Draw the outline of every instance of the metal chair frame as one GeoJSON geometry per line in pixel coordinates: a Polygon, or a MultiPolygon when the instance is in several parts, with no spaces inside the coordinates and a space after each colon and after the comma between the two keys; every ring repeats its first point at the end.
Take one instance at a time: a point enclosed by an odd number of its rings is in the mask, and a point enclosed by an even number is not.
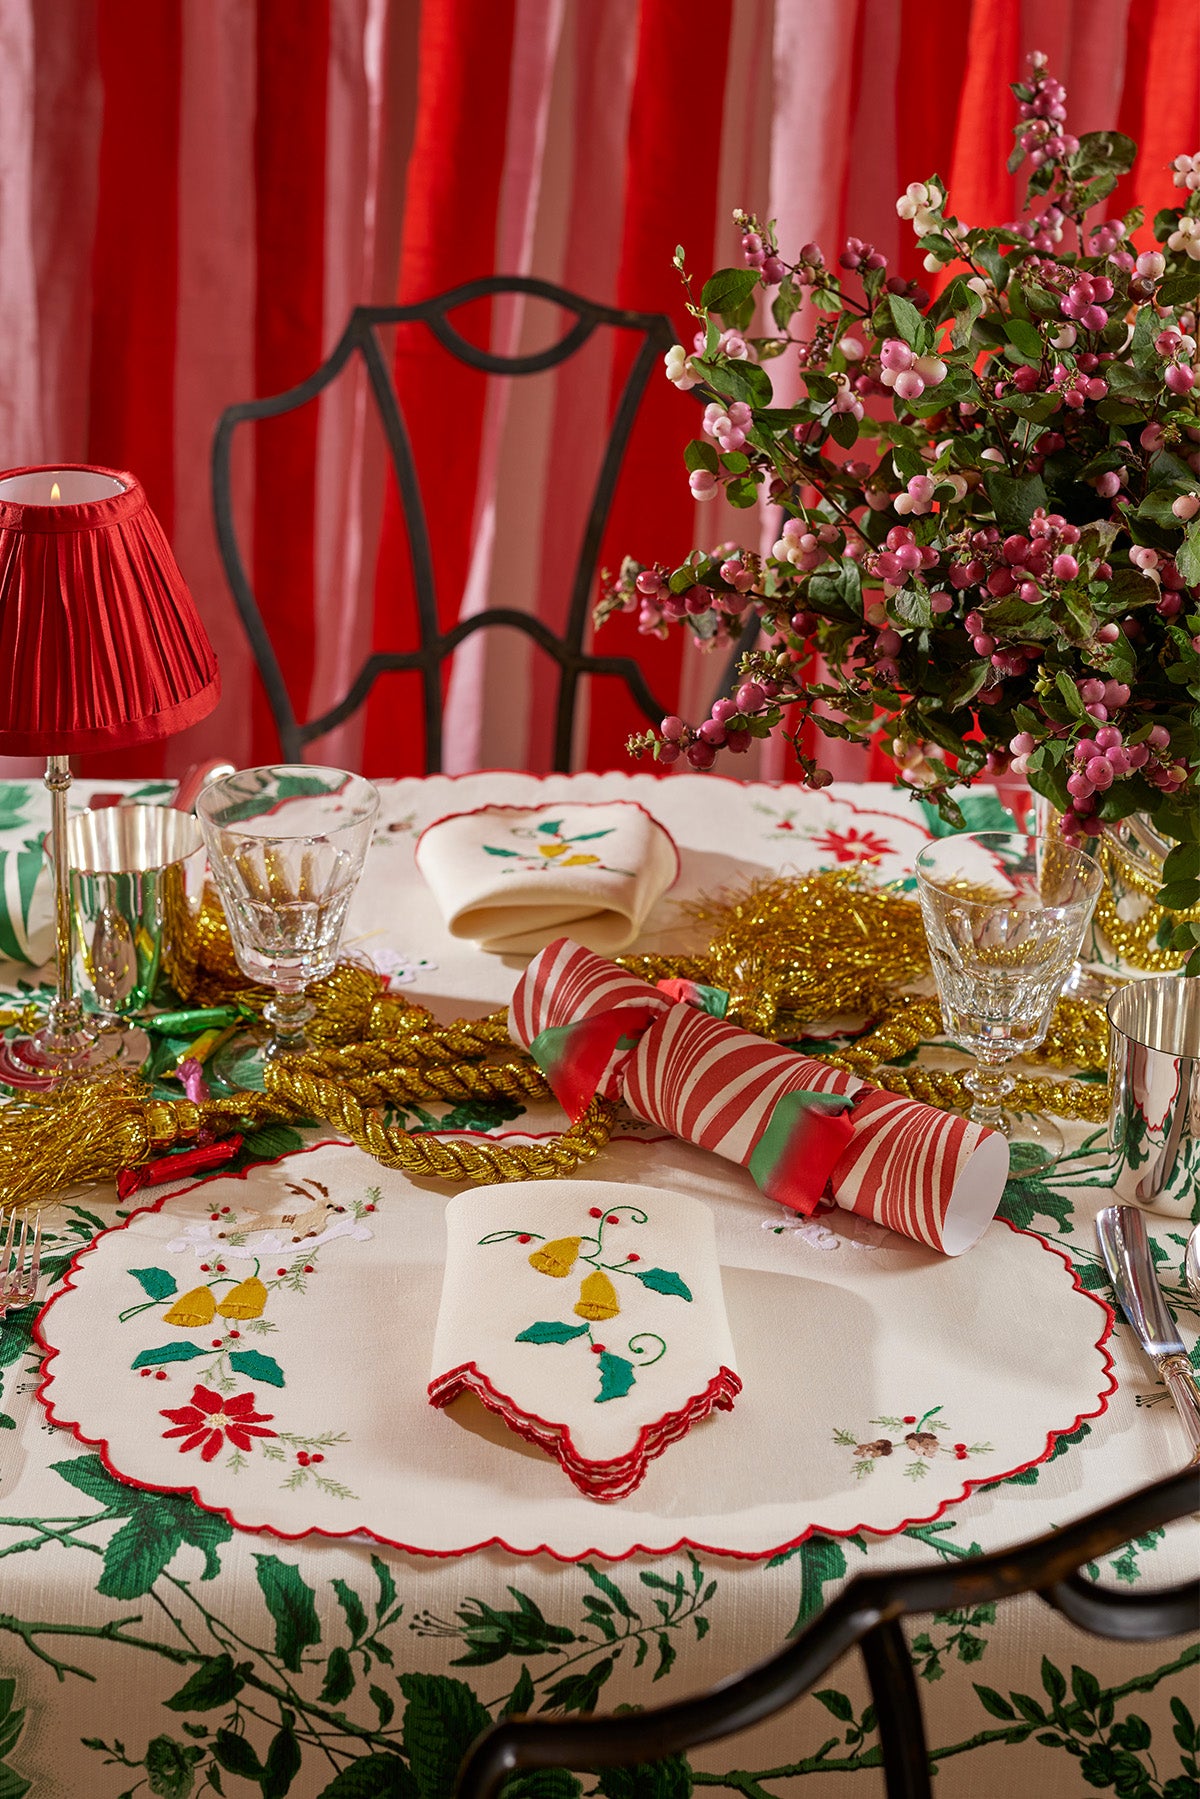
{"type": "Polygon", "coordinates": [[[625,311],[594,303],[551,283],[531,277],[493,276],[476,280],[414,305],[357,306],[331,354],[307,380],[279,394],[229,406],[219,418],[212,453],[213,500],[218,541],[230,586],[268,696],[286,761],[301,762],[306,745],[341,723],[361,706],[381,673],[415,669],[422,680],[427,773],[442,767],[442,665],[460,643],[479,630],[504,625],[525,634],[558,664],[553,767],[560,772],[570,768],[575,701],[582,675],[621,677],[643,713],[656,723],[669,709],[655,700],[636,661],[626,656],[597,656],[584,650],[589,599],[601,542],[634,418],[656,357],[675,342],[675,331],[665,315],[625,311]],[[428,527],[407,425],[379,332],[381,326],[410,322],[425,323],[438,343],[463,362],[487,375],[524,376],[557,367],[578,351],[601,325],[640,334],[643,339],[623,387],[602,461],[575,568],[564,636],[555,635],[542,620],[515,608],[491,607],[440,630],[428,527]],[[376,652],[367,658],[342,699],[314,719],[299,721],[238,545],[234,526],[231,471],[233,431],[242,423],[278,416],[307,404],[332,382],[355,354],[361,355],[384,429],[407,528],[420,646],[411,652],[376,652]],[[576,316],[574,324],[555,345],[526,355],[500,355],[479,348],[459,333],[448,315],[471,301],[509,293],[544,298],[576,316]]]}
{"type": "Polygon", "coordinates": [[[859,1574],[796,1639],[768,1660],[704,1693],[672,1704],[611,1716],[567,1720],[526,1717],[501,1721],[479,1737],[463,1762],[456,1791],[460,1799],[494,1799],[505,1780],[516,1771],[559,1767],[579,1771],[656,1761],[757,1725],[799,1698],[847,1652],[857,1646],[862,1654],[878,1721],[882,1764],[889,1799],[930,1799],[932,1789],[920,1696],[900,1621],[907,1616],[996,1602],[1032,1591],[1082,1629],[1110,1639],[1136,1641],[1177,1635],[1200,1627],[1200,1590],[1194,1582],[1149,1594],[1098,1588],[1080,1574],[1080,1566],[1200,1507],[1200,1480],[1187,1469],[1038,1540],[947,1567],[859,1574]]]}

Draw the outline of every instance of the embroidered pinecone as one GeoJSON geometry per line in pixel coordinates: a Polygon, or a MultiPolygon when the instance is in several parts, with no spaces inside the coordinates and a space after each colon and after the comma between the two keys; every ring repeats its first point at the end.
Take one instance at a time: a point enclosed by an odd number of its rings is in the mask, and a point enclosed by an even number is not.
{"type": "Polygon", "coordinates": [[[923,1431],[917,1431],[906,1434],[905,1441],[906,1445],[918,1455],[931,1459],[939,1453],[940,1445],[939,1440],[934,1433],[923,1431]]]}
{"type": "Polygon", "coordinates": [[[859,1444],[855,1447],[854,1456],[861,1458],[873,1458],[887,1456],[893,1454],[893,1445],[889,1439],[880,1439],[872,1442],[859,1444]]]}

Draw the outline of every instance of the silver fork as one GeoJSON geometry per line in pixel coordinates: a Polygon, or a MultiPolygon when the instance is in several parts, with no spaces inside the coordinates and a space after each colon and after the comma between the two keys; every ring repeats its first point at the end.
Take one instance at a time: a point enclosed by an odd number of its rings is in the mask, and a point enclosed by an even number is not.
{"type": "Polygon", "coordinates": [[[31,1243],[29,1213],[24,1211],[19,1220],[15,1209],[10,1213],[8,1227],[0,1257],[0,1321],[9,1309],[26,1306],[34,1300],[40,1276],[41,1218],[39,1209],[34,1218],[31,1243]]]}

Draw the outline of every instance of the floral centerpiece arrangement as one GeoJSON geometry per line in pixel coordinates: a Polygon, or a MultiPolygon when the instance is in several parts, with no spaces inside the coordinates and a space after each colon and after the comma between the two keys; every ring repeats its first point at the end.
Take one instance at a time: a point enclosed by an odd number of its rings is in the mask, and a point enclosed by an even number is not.
{"type": "MultiPolygon", "coordinates": [[[[1028,80],[1013,87],[1021,113],[1009,168],[1031,164],[1025,215],[1009,226],[968,226],[953,216],[940,179],[910,185],[896,209],[914,227],[930,276],[948,275],[937,296],[892,274],[873,245],[849,237],[834,269],[814,242],[786,261],[771,224],[737,212],[745,267],[718,270],[695,298],[681,247],[675,258],[698,329],[691,352],[679,344],[666,356],[668,378],[709,404],[685,458],[694,495],[749,509],[768,499],[783,519],[769,553],[728,543],[672,568],[628,560],[604,589],[596,619],[633,611],[642,631],[662,636],[679,623],[708,648],[735,645],[752,614],[760,615],[767,642],[742,658],[740,682],[697,726],[673,717],[629,744],[633,752],[702,769],[776,731],[792,741],[805,783],[821,788],[833,777],[801,745],[807,720],[828,736],[860,738],[885,730],[905,780],[959,824],[951,788],[1012,770],[1061,811],[1065,835],[1077,841],[1138,812],[1172,843],[1158,900],[1176,912],[1200,902],[1200,417],[1195,360],[1200,291],[1200,155],[1179,155],[1172,167],[1181,202],[1152,221],[1158,248],[1137,253],[1129,244],[1142,212],[1106,219],[1095,212],[1133,163],[1136,145],[1117,131],[1074,137],[1065,128],[1064,89],[1035,54],[1028,80]],[[776,406],[768,364],[784,356],[799,364],[799,397],[776,406]]],[[[1180,924],[1174,940],[1200,968],[1200,924],[1180,924]]]]}

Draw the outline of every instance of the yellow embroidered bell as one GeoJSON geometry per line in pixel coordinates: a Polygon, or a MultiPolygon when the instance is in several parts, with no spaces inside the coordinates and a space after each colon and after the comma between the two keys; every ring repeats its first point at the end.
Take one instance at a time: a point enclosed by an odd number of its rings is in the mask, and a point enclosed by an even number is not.
{"type": "Polygon", "coordinates": [[[620,1309],[615,1290],[607,1275],[599,1271],[595,1271],[585,1277],[581,1286],[580,1296],[574,1308],[576,1314],[590,1321],[602,1322],[616,1316],[620,1309]]]}
{"type": "Polygon", "coordinates": [[[205,1285],[193,1289],[179,1297],[165,1316],[165,1322],[183,1329],[202,1327],[210,1323],[217,1308],[211,1288],[205,1285]]]}
{"type": "Polygon", "coordinates": [[[528,1256],[529,1263],[537,1271],[555,1278],[565,1278],[570,1272],[578,1256],[581,1238],[574,1236],[551,1241],[540,1246],[528,1256]]]}
{"type": "Polygon", "coordinates": [[[262,1315],[268,1295],[266,1286],[256,1277],[252,1276],[237,1284],[215,1308],[216,1312],[224,1317],[242,1320],[256,1319],[262,1315]]]}

